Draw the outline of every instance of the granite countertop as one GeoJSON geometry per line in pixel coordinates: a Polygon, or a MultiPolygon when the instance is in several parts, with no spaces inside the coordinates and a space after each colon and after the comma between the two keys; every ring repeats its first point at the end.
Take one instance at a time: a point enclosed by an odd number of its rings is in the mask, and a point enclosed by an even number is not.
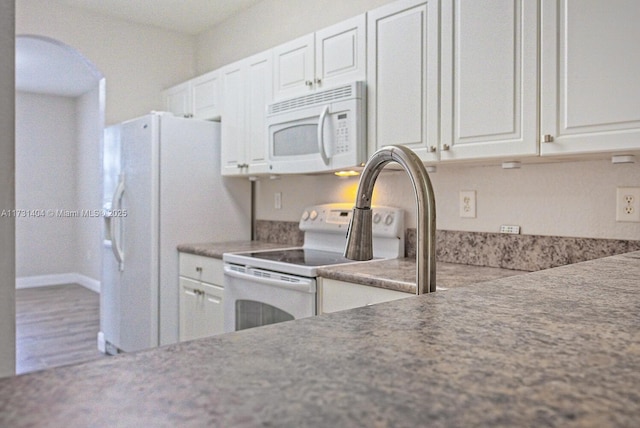
{"type": "Polygon", "coordinates": [[[223,254],[229,252],[234,252],[255,251],[293,247],[290,245],[286,245],[262,241],[229,241],[227,242],[203,243],[182,244],[178,246],[178,251],[198,255],[214,258],[222,259],[223,254]]]}
{"type": "Polygon", "coordinates": [[[421,426],[503,426],[636,427],[640,420],[640,251],[491,281],[480,287],[463,287],[194,341],[0,380],[0,426],[22,427],[149,426],[244,426],[378,426],[410,427],[421,426]]]}
{"type": "MultiPolygon", "coordinates": [[[[320,268],[317,273],[321,277],[410,293],[415,294],[416,290],[416,264],[414,258],[404,258],[400,259],[379,260],[320,268]]],[[[489,280],[528,273],[523,271],[489,267],[475,266],[441,262],[436,263],[436,286],[441,290],[479,283],[489,280]]]]}
{"type": "MultiPolygon", "coordinates": [[[[414,258],[404,258],[403,259],[379,260],[327,267],[318,269],[319,276],[349,282],[400,291],[415,294],[416,268],[414,258]]],[[[437,262],[437,284],[440,289],[444,289],[477,283],[493,279],[526,273],[525,271],[449,263],[437,262]]],[[[177,251],[221,259],[224,253],[231,252],[254,251],[284,248],[292,247],[286,245],[260,241],[232,241],[228,242],[180,244],[177,251]]]]}

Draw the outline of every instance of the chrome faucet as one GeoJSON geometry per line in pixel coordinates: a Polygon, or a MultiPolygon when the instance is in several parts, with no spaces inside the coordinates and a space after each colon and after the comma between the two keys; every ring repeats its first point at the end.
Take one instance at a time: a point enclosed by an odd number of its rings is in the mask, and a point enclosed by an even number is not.
{"type": "Polygon", "coordinates": [[[414,152],[405,146],[386,146],[375,152],[367,162],[362,172],[359,184],[354,208],[347,236],[347,241],[344,256],[352,260],[371,260],[373,256],[372,239],[372,219],[371,202],[374,185],[377,178],[384,166],[390,162],[394,161],[400,164],[408,174],[412,183],[415,193],[417,205],[417,252],[416,256],[417,282],[416,294],[422,294],[436,291],[435,233],[436,225],[435,197],[429,176],[422,162],[414,152]]]}

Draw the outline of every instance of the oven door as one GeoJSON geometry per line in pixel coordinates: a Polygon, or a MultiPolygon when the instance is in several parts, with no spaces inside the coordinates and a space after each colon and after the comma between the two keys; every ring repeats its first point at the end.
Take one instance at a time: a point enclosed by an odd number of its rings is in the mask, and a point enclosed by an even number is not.
{"type": "Polygon", "coordinates": [[[312,316],[316,314],[316,280],[312,278],[302,277],[237,265],[225,264],[224,269],[224,296],[223,300],[224,316],[224,331],[229,332],[312,316]]]}

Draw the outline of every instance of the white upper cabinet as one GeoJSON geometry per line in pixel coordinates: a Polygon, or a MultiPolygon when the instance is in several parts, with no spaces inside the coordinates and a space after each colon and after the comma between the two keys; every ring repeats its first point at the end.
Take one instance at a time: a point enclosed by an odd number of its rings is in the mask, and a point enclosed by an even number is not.
{"type": "Polygon", "coordinates": [[[206,120],[217,119],[220,117],[221,100],[220,81],[220,75],[218,69],[180,84],[167,89],[162,93],[164,109],[180,117],[193,117],[206,120]]]}
{"type": "Polygon", "coordinates": [[[308,93],[317,89],[330,87],[353,81],[366,79],[366,20],[365,15],[360,15],[319,31],[299,38],[273,48],[273,58],[274,64],[273,77],[274,99],[287,98],[308,93]]]}
{"type": "Polygon", "coordinates": [[[640,39],[640,2],[631,0],[583,0],[579,1],[553,0],[542,0],[541,91],[541,155],[553,155],[640,150],[640,57],[638,43],[640,39]]]}
{"type": "Polygon", "coordinates": [[[224,103],[222,110],[221,131],[221,160],[222,174],[232,176],[258,174],[267,172],[266,154],[267,142],[266,107],[272,100],[272,70],[271,51],[267,51],[226,66],[221,69],[222,88],[224,103]]]}
{"type": "Polygon", "coordinates": [[[317,88],[328,88],[347,83],[366,80],[366,15],[362,14],[319,31],[315,33],[315,70],[314,83],[317,88]]]}
{"type": "Polygon", "coordinates": [[[440,151],[440,160],[516,157],[538,154],[537,130],[538,48],[538,2],[531,0],[442,0],[442,86],[441,99],[442,123],[440,151]]]}
{"type": "Polygon", "coordinates": [[[276,47],[273,50],[274,68],[273,77],[274,98],[285,98],[305,93],[309,91],[313,90],[314,68],[314,35],[310,34],[276,47]]]}
{"type": "Polygon", "coordinates": [[[246,73],[245,106],[246,131],[245,138],[245,159],[249,166],[247,172],[251,174],[267,172],[267,153],[268,131],[266,121],[267,105],[273,100],[272,73],[272,58],[271,51],[249,57],[245,62],[246,73]]]}
{"type": "Polygon", "coordinates": [[[221,114],[221,99],[220,78],[219,71],[215,70],[198,77],[191,80],[191,86],[193,109],[193,116],[199,119],[209,120],[219,118],[221,114]]]}
{"type": "Polygon", "coordinates": [[[243,175],[245,166],[244,147],[244,115],[245,111],[244,104],[244,77],[243,62],[240,61],[223,67],[220,72],[222,81],[222,94],[224,102],[222,113],[221,128],[221,163],[222,175],[243,175]]]}
{"type": "Polygon", "coordinates": [[[368,67],[368,133],[370,154],[380,147],[400,144],[410,147],[424,161],[436,161],[439,136],[439,0],[401,0],[368,12],[368,51],[367,55],[368,67]]]}
{"type": "Polygon", "coordinates": [[[192,105],[191,82],[188,81],[167,89],[162,92],[163,104],[165,110],[172,113],[176,116],[183,117],[191,117],[193,113],[192,105]]]}

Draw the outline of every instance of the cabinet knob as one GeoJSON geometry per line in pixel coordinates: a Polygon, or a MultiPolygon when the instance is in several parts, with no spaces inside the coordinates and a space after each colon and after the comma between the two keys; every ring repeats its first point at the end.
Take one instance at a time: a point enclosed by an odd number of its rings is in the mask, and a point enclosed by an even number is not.
{"type": "Polygon", "coordinates": [[[313,83],[311,80],[307,80],[306,82],[305,80],[305,85],[309,87],[310,87],[314,84],[313,83]]]}
{"type": "Polygon", "coordinates": [[[436,147],[434,146],[429,146],[428,148],[428,152],[432,152],[430,153],[436,152],[436,147]]]}
{"type": "Polygon", "coordinates": [[[451,147],[447,144],[443,144],[442,149],[444,151],[448,151],[450,148],[451,147]]]}
{"type": "Polygon", "coordinates": [[[315,78],[315,83],[318,85],[320,85],[322,81],[320,78],[315,78]]]}
{"type": "Polygon", "coordinates": [[[196,272],[197,272],[201,273],[203,270],[203,268],[201,267],[196,267],[196,272]]]}
{"type": "Polygon", "coordinates": [[[554,141],[554,140],[553,136],[549,134],[545,134],[543,137],[543,142],[546,143],[550,143],[554,141]]]}

